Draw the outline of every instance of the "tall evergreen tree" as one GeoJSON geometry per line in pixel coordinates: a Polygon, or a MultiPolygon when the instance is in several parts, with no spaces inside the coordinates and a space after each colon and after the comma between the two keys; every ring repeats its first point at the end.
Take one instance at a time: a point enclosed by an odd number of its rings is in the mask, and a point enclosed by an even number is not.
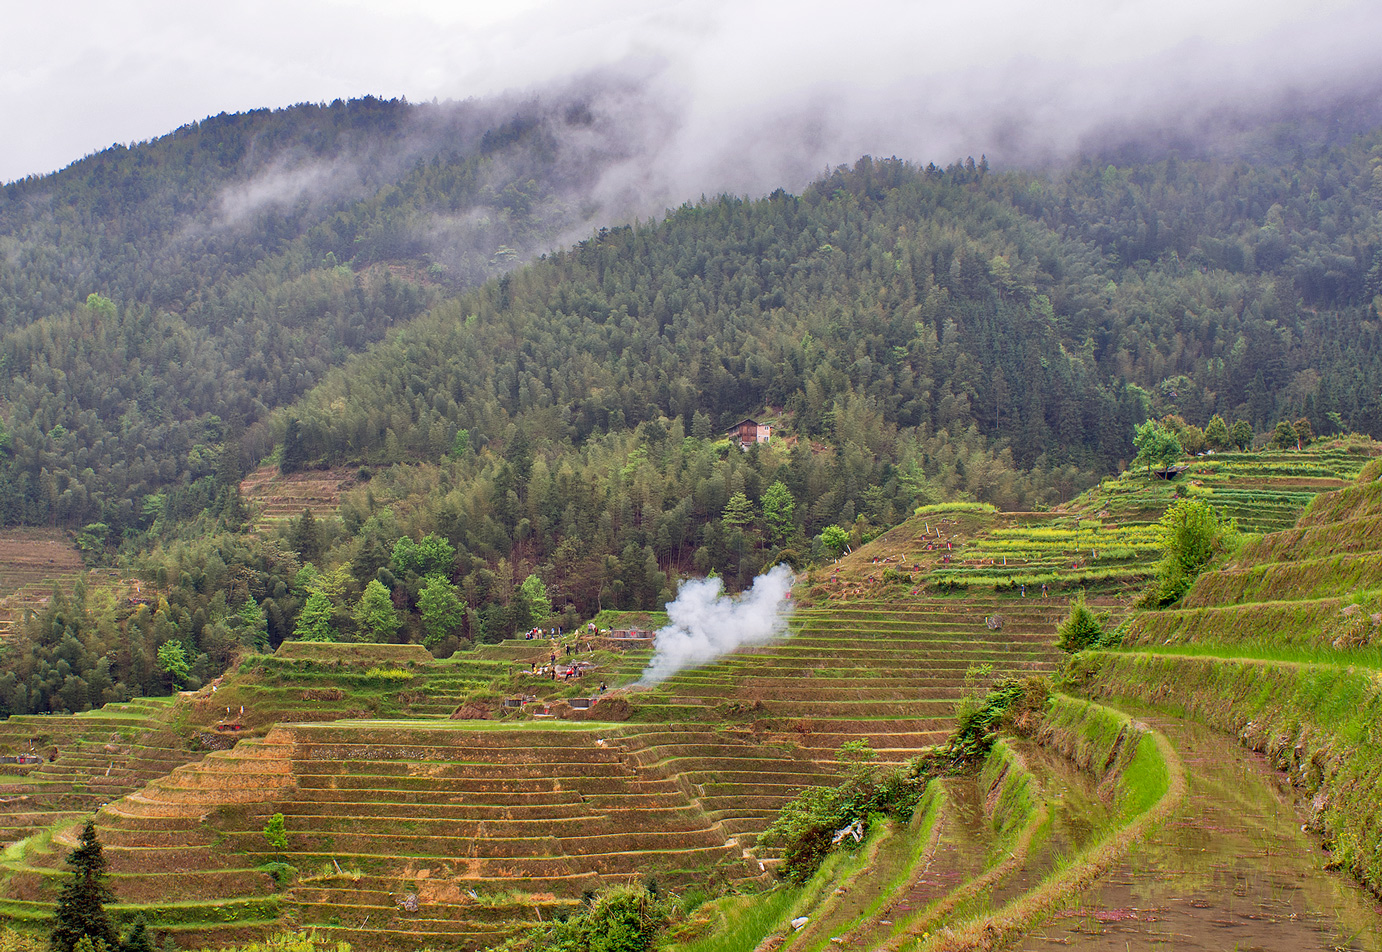
{"type": "Polygon", "coordinates": [[[114,898],[104,882],[107,866],[92,820],[88,818],[80,835],[78,847],[65,860],[72,874],[71,880],[62,888],[55,913],[53,930],[50,937],[51,952],[72,952],[85,937],[98,952],[105,950],[113,952],[117,949],[117,936],[103,905],[114,898]]]}
{"type": "Polygon", "coordinates": [[[401,624],[393,605],[389,591],[378,579],[372,579],[364,589],[354,609],[353,616],[361,640],[385,643],[390,643],[401,624]]]}

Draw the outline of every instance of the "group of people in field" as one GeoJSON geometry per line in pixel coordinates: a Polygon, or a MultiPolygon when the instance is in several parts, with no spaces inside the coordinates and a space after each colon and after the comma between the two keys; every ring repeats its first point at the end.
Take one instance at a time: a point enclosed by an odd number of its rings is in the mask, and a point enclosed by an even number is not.
{"type": "MultiPolygon", "coordinates": [[[[564,681],[581,678],[584,673],[585,662],[574,662],[567,660],[581,653],[592,653],[596,650],[594,644],[588,640],[582,644],[578,639],[568,643],[554,645],[546,662],[536,661],[530,662],[530,674],[550,679],[554,681],[560,677],[564,681]],[[559,649],[562,655],[559,660],[559,649]]],[[[525,634],[525,640],[536,640],[548,637],[554,641],[562,637],[564,631],[559,627],[547,629],[535,628],[525,634]]],[[[592,623],[586,629],[589,634],[593,635],[597,633],[597,627],[592,623]]],[[[608,688],[603,681],[598,689],[603,694],[608,688]]]]}

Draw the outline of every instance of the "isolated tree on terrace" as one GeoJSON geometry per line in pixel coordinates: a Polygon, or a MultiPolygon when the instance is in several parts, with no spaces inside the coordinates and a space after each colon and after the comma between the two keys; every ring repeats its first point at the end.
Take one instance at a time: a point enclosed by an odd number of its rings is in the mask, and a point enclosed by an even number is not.
{"type": "Polygon", "coordinates": [[[372,579],[366,586],[355,607],[353,617],[363,639],[383,643],[391,642],[401,623],[395,610],[389,590],[377,579],[372,579]]]}
{"type": "Polygon", "coordinates": [[[293,634],[298,640],[326,642],[335,640],[330,625],[333,613],[333,606],[329,597],[320,591],[314,591],[308,597],[298,617],[293,634]]]}
{"type": "Polygon", "coordinates": [[[1254,438],[1254,432],[1251,424],[1244,420],[1235,420],[1230,432],[1232,444],[1240,450],[1245,451],[1251,449],[1254,438]]]}
{"type": "Polygon", "coordinates": [[[1149,474],[1154,466],[1163,471],[1176,463],[1183,454],[1181,443],[1172,431],[1155,420],[1149,420],[1135,428],[1134,444],[1138,451],[1134,464],[1143,463],[1147,465],[1149,474]]]}
{"type": "Polygon", "coordinates": [[[1268,448],[1282,450],[1299,448],[1300,443],[1299,437],[1293,425],[1289,421],[1283,420],[1277,423],[1268,444],[1268,448]]]}
{"type": "Polygon", "coordinates": [[[1232,444],[1228,427],[1222,416],[1215,414],[1210,420],[1205,429],[1205,437],[1208,447],[1213,450],[1221,452],[1230,448],[1232,444]]]}
{"type": "Polygon", "coordinates": [[[1179,599],[1190,587],[1204,566],[1218,554],[1235,547],[1237,539],[1237,529],[1233,520],[1224,516],[1203,499],[1182,499],[1170,507],[1159,521],[1163,538],[1163,556],[1157,567],[1158,579],[1157,602],[1164,605],[1179,599]]]}
{"type": "Polygon", "coordinates": [[[418,602],[425,634],[423,644],[430,649],[461,627],[465,617],[466,603],[460,596],[459,589],[441,574],[428,575],[419,596],[418,602]]]}
{"type": "Polygon", "coordinates": [[[1295,421],[1293,427],[1297,435],[1298,443],[1296,448],[1301,449],[1315,440],[1313,429],[1308,418],[1303,417],[1295,421]]]}
{"type": "Polygon", "coordinates": [[[185,681],[190,671],[185,649],[181,642],[174,640],[169,640],[159,647],[156,657],[159,668],[169,675],[170,681],[170,691],[176,691],[179,684],[185,681]]]}
{"type": "Polygon", "coordinates": [[[104,904],[114,898],[104,882],[107,866],[92,820],[88,818],[81,832],[77,848],[65,860],[73,877],[62,888],[55,912],[53,929],[50,935],[51,952],[73,952],[84,939],[97,952],[117,950],[116,933],[104,908],[104,904]]]}
{"type": "Polygon", "coordinates": [[[829,525],[824,528],[820,535],[822,546],[832,557],[838,556],[849,542],[849,531],[835,525],[829,525]]]}

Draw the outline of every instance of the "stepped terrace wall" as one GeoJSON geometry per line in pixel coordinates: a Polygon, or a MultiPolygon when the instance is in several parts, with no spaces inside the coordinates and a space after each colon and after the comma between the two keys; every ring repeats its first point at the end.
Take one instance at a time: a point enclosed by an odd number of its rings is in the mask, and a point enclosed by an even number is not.
{"type": "Polygon", "coordinates": [[[1336,864],[1349,871],[1374,892],[1382,896],[1382,825],[1378,825],[1376,791],[1382,783],[1382,691],[1373,672],[1321,665],[1293,665],[1217,658],[1093,653],[1078,657],[1071,674],[1071,685],[1096,698],[1137,700],[1199,721],[1240,738],[1247,746],[1267,754],[1311,799],[1310,827],[1324,835],[1336,864]]]}
{"type": "Polygon", "coordinates": [[[471,947],[497,942],[533,918],[609,881],[653,875],[666,885],[759,877],[764,870],[733,834],[688,793],[687,783],[611,725],[473,726],[458,722],[356,721],[279,726],[261,741],[245,741],[106,807],[99,820],[120,896],[145,899],[134,870],[177,871],[184,898],[201,903],[245,897],[273,889],[265,869],[285,861],[304,875],[283,897],[296,920],[373,948],[445,943],[471,947]],[[283,813],[289,842],[285,851],[270,846],[261,830],[273,813],[283,813]],[[396,902],[409,894],[418,914],[400,912],[396,902]]]}
{"type": "Polygon", "coordinates": [[[1055,624],[1066,607],[1055,600],[992,597],[937,599],[864,608],[799,609],[794,616],[791,636],[774,644],[737,652],[703,667],[682,671],[652,690],[629,693],[632,721],[749,724],[803,751],[819,764],[833,766],[839,745],[846,740],[867,738],[886,760],[903,760],[944,739],[953,725],[954,705],[968,685],[969,672],[983,668],[990,676],[1053,671],[1060,657],[1053,646],[1055,624]],[[989,629],[984,618],[1002,612],[1005,621],[1002,630],[989,629]]]}
{"type": "Polygon", "coordinates": [[[1248,541],[1223,570],[1202,573],[1177,609],[1141,613],[1129,623],[1123,643],[1135,646],[1172,646],[1194,644],[1279,649],[1283,647],[1323,650],[1351,649],[1375,640],[1382,630],[1368,632],[1364,617],[1376,609],[1377,593],[1382,587],[1382,481],[1373,480],[1316,497],[1295,528],[1248,541]]]}

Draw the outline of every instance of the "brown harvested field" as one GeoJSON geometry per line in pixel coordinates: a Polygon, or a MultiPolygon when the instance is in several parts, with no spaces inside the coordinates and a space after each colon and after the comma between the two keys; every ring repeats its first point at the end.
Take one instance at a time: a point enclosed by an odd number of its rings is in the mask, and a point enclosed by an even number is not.
{"type": "Polygon", "coordinates": [[[354,470],[343,468],[311,471],[282,475],[275,466],[262,466],[246,477],[240,484],[241,493],[256,514],[256,526],[262,529],[284,520],[298,516],[305,510],[310,510],[317,519],[334,515],[339,505],[341,493],[353,483],[356,474],[354,470]]]}
{"type": "Polygon", "coordinates": [[[0,640],[6,637],[26,610],[39,610],[51,596],[55,584],[69,591],[84,568],[79,554],[62,530],[26,528],[0,531],[0,640]]]}
{"type": "Polygon", "coordinates": [[[25,528],[0,531],[0,597],[7,596],[26,586],[47,585],[50,589],[53,582],[74,577],[83,570],[83,565],[79,554],[62,530],[25,528]]]}

